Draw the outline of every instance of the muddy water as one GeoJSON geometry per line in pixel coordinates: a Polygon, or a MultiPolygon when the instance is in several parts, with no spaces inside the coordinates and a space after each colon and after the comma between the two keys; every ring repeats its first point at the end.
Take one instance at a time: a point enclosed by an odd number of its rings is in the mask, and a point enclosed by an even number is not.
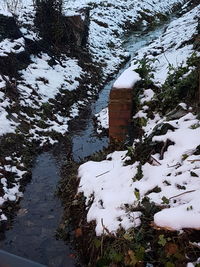
{"type": "MultiPolygon", "coordinates": [[[[61,240],[56,240],[55,232],[63,212],[60,201],[54,194],[55,190],[60,178],[59,173],[63,160],[66,159],[69,148],[64,146],[64,149],[60,143],[57,148],[39,155],[36,160],[32,171],[33,175],[31,183],[27,185],[26,191],[20,204],[21,208],[13,224],[13,228],[6,233],[6,239],[0,243],[0,248],[12,253],[35,261],[51,267],[64,267],[77,266],[73,257],[74,254],[69,243],[67,247],[61,240]]],[[[109,93],[114,81],[129,64],[128,62],[124,67],[102,90],[97,101],[92,103],[85,117],[79,120],[76,126],[72,131],[73,154],[74,160],[78,161],[102,149],[108,145],[108,137],[99,138],[96,134],[93,123],[92,117],[103,108],[107,106],[109,93]]],[[[139,48],[144,46],[154,39],[158,37],[165,27],[161,26],[153,31],[146,34],[140,32],[136,32],[126,37],[124,44],[125,49],[130,52],[132,59],[139,48]]]]}

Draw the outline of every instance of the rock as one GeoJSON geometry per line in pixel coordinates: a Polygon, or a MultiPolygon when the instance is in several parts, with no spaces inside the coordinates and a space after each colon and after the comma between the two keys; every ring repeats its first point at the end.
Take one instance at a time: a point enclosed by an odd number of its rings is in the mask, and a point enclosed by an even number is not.
{"type": "Polygon", "coordinates": [[[198,145],[195,150],[193,154],[196,155],[200,155],[200,145],[198,145]]]}
{"type": "Polygon", "coordinates": [[[89,17],[90,9],[86,8],[81,10],[79,10],[79,14],[76,14],[72,16],[67,16],[63,15],[61,6],[59,1],[55,1],[53,0],[49,1],[37,0],[36,5],[35,26],[37,27],[44,42],[44,46],[49,47],[49,44],[55,48],[60,50],[61,49],[80,47],[85,46],[87,40],[89,25],[89,17]]]}
{"type": "Polygon", "coordinates": [[[87,9],[82,12],[84,12],[83,14],[66,17],[65,18],[65,24],[68,31],[68,39],[70,43],[70,44],[78,46],[78,47],[85,46],[87,42],[88,33],[89,25],[89,9],[87,9]]]}
{"type": "Polygon", "coordinates": [[[157,125],[154,128],[152,133],[151,134],[151,135],[147,138],[150,139],[154,136],[164,135],[169,131],[167,130],[171,130],[174,131],[176,128],[170,124],[168,123],[161,123],[157,125]]]}
{"type": "Polygon", "coordinates": [[[177,106],[177,107],[166,115],[166,119],[167,121],[179,119],[184,116],[189,112],[180,105],[177,106]]]}

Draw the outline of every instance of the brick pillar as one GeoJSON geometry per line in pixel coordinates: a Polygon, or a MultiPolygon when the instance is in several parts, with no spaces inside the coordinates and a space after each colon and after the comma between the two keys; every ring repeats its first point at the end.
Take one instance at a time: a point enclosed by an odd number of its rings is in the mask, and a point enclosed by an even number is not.
{"type": "Polygon", "coordinates": [[[121,142],[125,140],[128,133],[128,129],[131,121],[132,115],[133,92],[133,88],[117,88],[113,87],[110,93],[109,108],[109,136],[110,140],[120,141],[121,142]]]}

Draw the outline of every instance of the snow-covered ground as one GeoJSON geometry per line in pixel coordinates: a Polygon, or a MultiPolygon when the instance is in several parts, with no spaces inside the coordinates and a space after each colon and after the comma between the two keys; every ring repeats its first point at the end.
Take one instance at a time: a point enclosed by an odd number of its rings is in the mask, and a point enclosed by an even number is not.
{"type": "MultiPolygon", "coordinates": [[[[78,191],[83,193],[86,198],[86,204],[90,203],[87,216],[88,222],[96,220],[96,234],[101,236],[105,228],[112,233],[116,233],[120,227],[127,229],[133,227],[137,227],[140,223],[140,209],[137,208],[144,197],[148,197],[149,201],[161,207],[161,211],[154,215],[154,224],[160,227],[177,230],[185,228],[200,229],[200,207],[199,203],[200,187],[200,167],[199,148],[200,124],[199,120],[191,108],[184,103],[180,103],[176,110],[173,111],[174,116],[168,114],[165,118],[155,112],[154,119],[148,118],[148,112],[150,105],[156,94],[151,88],[142,91],[139,97],[141,109],[134,116],[134,118],[144,118],[146,123],[143,127],[145,140],[153,136],[152,142],[161,143],[163,147],[171,140],[166,152],[162,151],[151,155],[151,162],[147,162],[142,165],[139,160],[127,166],[126,161],[130,159],[126,151],[118,151],[108,155],[106,160],[99,162],[89,161],[80,166],[79,171],[80,183],[78,191]],[[169,127],[166,133],[160,134],[155,130],[164,126],[169,127]],[[139,180],[138,176],[138,172],[141,176],[139,180]],[[134,213],[130,207],[134,208],[134,213]]],[[[154,82],[158,85],[163,84],[169,73],[169,66],[171,71],[180,66],[185,66],[188,58],[194,52],[192,44],[188,43],[197,31],[198,20],[200,13],[200,4],[198,6],[181,17],[171,22],[163,34],[156,40],[148,46],[138,51],[138,55],[132,63],[132,70],[136,70],[139,64],[136,60],[140,60],[146,56],[153,71],[154,77],[154,82]]],[[[134,154],[135,147],[140,140],[136,139],[130,152],[134,154]]],[[[99,118],[103,118],[103,123],[107,126],[108,117],[99,115],[99,118]]]]}
{"type": "MultiPolygon", "coordinates": [[[[200,7],[198,6],[192,10],[179,18],[171,22],[162,36],[150,45],[139,50],[136,59],[139,60],[143,59],[145,54],[146,61],[147,60],[154,71],[154,82],[158,85],[163,84],[167,77],[169,69],[169,67],[177,69],[180,66],[185,66],[187,60],[191,55],[194,52],[192,43],[187,45],[184,43],[192,39],[192,36],[195,34],[197,27],[200,7]]],[[[132,65],[133,69],[137,68],[137,64],[133,60],[132,65]]]]}
{"type": "MultiPolygon", "coordinates": [[[[199,12],[200,7],[198,6],[189,12],[179,18],[172,21],[160,37],[154,41],[149,45],[142,48],[137,51],[137,54],[131,64],[131,67],[128,69],[136,70],[140,65],[141,60],[145,59],[154,76],[152,80],[153,80],[155,84],[159,86],[163,84],[167,77],[170,72],[170,69],[174,70],[181,66],[186,66],[186,62],[189,57],[194,53],[193,44],[191,43],[187,45],[185,42],[192,39],[192,37],[197,31],[198,20],[199,12]]],[[[99,128],[108,128],[108,114],[103,111],[96,115],[98,122],[99,128]]],[[[144,98],[146,93],[150,99],[145,99],[146,103],[150,100],[154,93],[150,88],[144,94],[144,98]]],[[[134,118],[139,117],[142,111],[139,111],[140,114],[136,114],[134,118]]],[[[145,101],[141,99],[141,101],[145,101]]],[[[159,116],[157,120],[159,120],[159,116]]]]}
{"type": "MultiPolygon", "coordinates": [[[[30,63],[18,72],[20,79],[15,81],[11,80],[8,76],[0,76],[0,137],[9,133],[23,134],[28,142],[39,141],[41,146],[47,143],[53,144],[57,141],[51,137],[52,132],[64,134],[68,131],[68,124],[69,120],[77,116],[79,107],[84,104],[80,101],[73,104],[67,115],[58,110],[49,117],[44,117],[44,110],[53,111],[53,105],[51,101],[57,99],[56,97],[66,97],[65,93],[77,90],[81,81],[88,75],[80,65],[77,59],[62,54],[61,63],[54,58],[54,64],[50,64],[51,56],[44,52],[30,55],[30,63]],[[13,86],[17,86],[18,94],[17,99],[8,95],[5,89],[7,85],[5,81],[10,79],[13,86]],[[21,123],[26,125],[25,134],[21,129],[21,123]]],[[[74,14],[79,8],[90,7],[90,20],[88,46],[92,56],[93,62],[101,66],[103,70],[103,79],[108,78],[128,56],[121,47],[122,42],[120,38],[124,33],[124,29],[137,22],[145,26],[148,23],[142,19],[142,12],[144,12],[149,16],[158,18],[159,13],[165,14],[171,12],[174,5],[183,3],[183,0],[169,0],[162,2],[158,0],[140,1],[110,1],[78,1],[65,1],[65,14],[74,14]]],[[[35,12],[32,0],[24,0],[20,1],[18,6],[12,5],[13,1],[0,1],[0,15],[12,17],[14,13],[16,15],[20,31],[22,36],[16,39],[10,38],[6,38],[0,41],[0,57],[7,57],[11,54],[19,55],[26,50],[26,45],[25,38],[35,41],[40,39],[34,25],[34,20],[35,12]],[[6,2],[10,4],[8,8],[6,2]]],[[[19,191],[20,186],[20,180],[26,172],[23,163],[23,157],[16,155],[13,151],[13,154],[3,158],[0,163],[1,177],[0,175],[2,192],[0,200],[2,205],[6,200],[15,201],[23,194],[19,191]],[[12,183],[8,183],[6,172],[13,175],[12,183]]],[[[89,96],[96,87],[88,84],[85,89],[89,96]]],[[[1,220],[6,219],[5,215],[1,214],[1,220]]],[[[193,29],[191,25],[190,32],[193,29]]]]}
{"type": "Polygon", "coordinates": [[[104,77],[105,79],[114,71],[115,71],[128,55],[122,48],[122,41],[120,37],[123,36],[125,29],[129,25],[135,25],[138,27],[149,24],[148,22],[142,18],[142,14],[149,16],[158,21],[159,21],[159,14],[169,14],[175,5],[180,4],[184,4],[185,1],[181,0],[164,0],[166,1],[154,0],[143,1],[137,0],[134,1],[130,0],[104,0],[106,1],[99,0],[93,1],[89,0],[75,1],[71,0],[66,2],[66,14],[72,14],[81,8],[91,8],[90,15],[91,18],[89,30],[89,48],[93,56],[93,60],[99,64],[102,64],[104,77]]]}

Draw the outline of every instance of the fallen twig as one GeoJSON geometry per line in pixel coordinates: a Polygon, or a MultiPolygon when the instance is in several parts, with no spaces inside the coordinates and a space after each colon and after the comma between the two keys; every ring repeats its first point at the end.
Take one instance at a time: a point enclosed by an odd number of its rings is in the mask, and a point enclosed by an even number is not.
{"type": "Polygon", "coordinates": [[[113,236],[114,235],[110,233],[108,229],[107,229],[103,223],[103,218],[101,218],[101,222],[103,229],[103,234],[105,229],[105,231],[109,236],[113,236]]]}
{"type": "Polygon", "coordinates": [[[170,197],[169,199],[175,198],[181,196],[185,194],[191,193],[197,191],[195,190],[189,190],[191,191],[187,191],[183,193],[170,197]]]}
{"type": "Polygon", "coordinates": [[[168,168],[176,167],[176,169],[180,167],[182,165],[179,163],[176,164],[171,166],[167,164],[168,168]]]}
{"type": "Polygon", "coordinates": [[[168,143],[168,139],[165,141],[160,153],[160,160],[163,160],[164,156],[164,153],[168,143]]]}
{"type": "Polygon", "coordinates": [[[111,171],[107,171],[101,174],[96,176],[96,178],[97,178],[104,175],[105,174],[109,173],[111,171]]]}
{"type": "Polygon", "coordinates": [[[155,159],[151,154],[150,159],[152,160],[152,164],[154,164],[155,166],[160,166],[161,164],[159,161],[155,159]],[[157,164],[157,165],[156,165],[157,164]]]}

